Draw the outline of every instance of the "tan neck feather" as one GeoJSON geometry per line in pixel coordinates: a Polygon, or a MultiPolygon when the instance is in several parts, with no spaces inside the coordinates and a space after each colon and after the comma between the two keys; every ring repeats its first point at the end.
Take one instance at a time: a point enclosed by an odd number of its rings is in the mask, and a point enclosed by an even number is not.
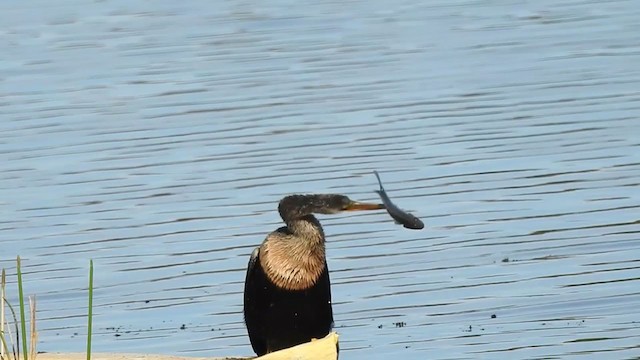
{"type": "Polygon", "coordinates": [[[320,241],[311,243],[295,239],[272,238],[268,240],[261,246],[259,257],[260,263],[267,277],[278,287],[288,290],[302,290],[307,289],[314,285],[317,281],[325,267],[325,250],[324,241],[320,241]]]}

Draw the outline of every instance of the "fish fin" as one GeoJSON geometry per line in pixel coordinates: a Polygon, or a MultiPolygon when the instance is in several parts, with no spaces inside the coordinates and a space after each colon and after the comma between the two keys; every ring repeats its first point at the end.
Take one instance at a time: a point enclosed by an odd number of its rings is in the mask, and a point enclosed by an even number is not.
{"type": "Polygon", "coordinates": [[[382,182],[378,173],[375,169],[374,171],[373,171],[378,181],[379,185],[382,191],[383,188],[382,183],[382,182]]]}

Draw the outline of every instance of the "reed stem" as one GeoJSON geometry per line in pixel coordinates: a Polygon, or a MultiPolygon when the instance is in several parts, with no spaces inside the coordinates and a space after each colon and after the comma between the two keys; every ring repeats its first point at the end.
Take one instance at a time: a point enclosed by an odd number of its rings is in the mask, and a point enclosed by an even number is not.
{"type": "Polygon", "coordinates": [[[0,347],[0,359],[4,359],[7,352],[5,338],[4,339],[5,319],[5,295],[6,273],[4,267],[2,270],[0,281],[0,340],[2,343],[0,347]]]}
{"type": "Polygon", "coordinates": [[[30,314],[30,349],[29,356],[30,360],[35,360],[37,352],[36,350],[37,346],[38,334],[36,328],[36,299],[35,295],[31,295],[33,296],[29,296],[30,314]]]}

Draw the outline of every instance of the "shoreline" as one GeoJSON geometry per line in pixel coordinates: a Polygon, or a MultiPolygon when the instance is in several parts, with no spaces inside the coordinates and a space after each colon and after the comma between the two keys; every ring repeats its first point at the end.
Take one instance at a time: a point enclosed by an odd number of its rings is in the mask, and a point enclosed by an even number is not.
{"type": "MultiPolygon", "coordinates": [[[[91,360],[244,360],[253,359],[250,357],[195,357],[155,354],[120,353],[91,353],[91,360]]],[[[37,360],[86,360],[86,353],[61,353],[53,352],[51,353],[38,353],[36,357],[37,360]]]]}
{"type": "MultiPolygon", "coordinates": [[[[253,357],[195,357],[155,354],[117,353],[91,353],[91,360],[247,360],[251,359],[256,360],[297,360],[301,359],[316,360],[337,360],[338,356],[338,334],[334,332],[330,332],[325,338],[315,340],[289,348],[267,354],[257,358],[253,357]]],[[[35,357],[39,360],[84,360],[87,358],[86,353],[53,353],[40,353],[35,357]]]]}

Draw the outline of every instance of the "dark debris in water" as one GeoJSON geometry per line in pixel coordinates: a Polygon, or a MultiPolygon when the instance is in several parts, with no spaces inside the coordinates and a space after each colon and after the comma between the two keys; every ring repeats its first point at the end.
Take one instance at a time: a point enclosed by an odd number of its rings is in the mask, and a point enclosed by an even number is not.
{"type": "MultiPolygon", "coordinates": [[[[466,327],[464,330],[461,331],[466,332],[473,332],[474,329],[472,325],[469,325],[467,329],[466,327]]],[[[476,330],[485,331],[485,328],[483,327],[478,328],[480,329],[476,328],[476,330]]]]}
{"type": "MultiPolygon", "coordinates": [[[[400,321],[402,322],[396,322],[392,323],[395,328],[401,328],[406,326],[407,325],[406,322],[400,321]]],[[[383,324],[379,324],[377,327],[378,329],[382,329],[383,328],[383,324]]]]}

